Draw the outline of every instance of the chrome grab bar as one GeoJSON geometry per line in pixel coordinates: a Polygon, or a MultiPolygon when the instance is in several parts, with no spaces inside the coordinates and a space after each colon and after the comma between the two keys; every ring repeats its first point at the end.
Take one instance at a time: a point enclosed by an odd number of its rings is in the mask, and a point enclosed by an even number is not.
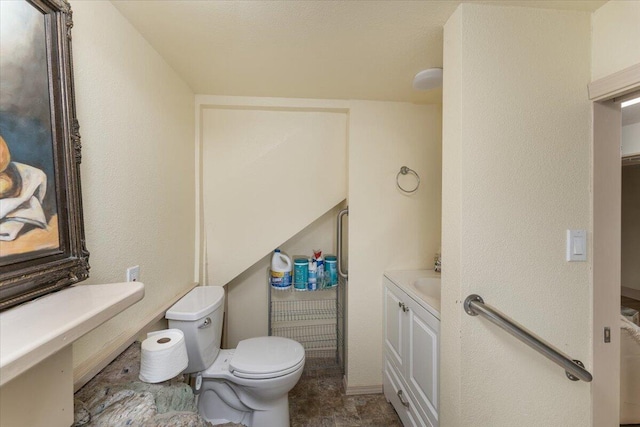
{"type": "Polygon", "coordinates": [[[467,314],[471,316],[481,315],[510,334],[529,346],[534,349],[547,358],[565,369],[566,377],[573,381],[581,380],[587,382],[592,382],[592,375],[584,368],[584,364],[578,360],[573,360],[569,357],[545,341],[494,308],[484,303],[483,299],[479,295],[473,294],[467,297],[464,303],[464,309],[467,314]]]}
{"type": "Polygon", "coordinates": [[[337,220],[338,224],[337,225],[337,265],[338,273],[343,279],[348,279],[348,272],[342,271],[342,243],[343,245],[342,238],[342,220],[344,215],[348,215],[348,208],[342,210],[338,213],[337,220]]]}

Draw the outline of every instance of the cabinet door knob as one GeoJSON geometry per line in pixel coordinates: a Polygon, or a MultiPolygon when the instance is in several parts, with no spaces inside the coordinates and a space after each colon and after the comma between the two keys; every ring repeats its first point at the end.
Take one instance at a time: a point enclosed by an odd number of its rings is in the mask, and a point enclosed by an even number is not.
{"type": "Polygon", "coordinates": [[[407,312],[409,309],[403,302],[399,302],[398,305],[402,310],[403,312],[407,312]]]}
{"type": "Polygon", "coordinates": [[[409,407],[409,402],[405,400],[404,401],[403,394],[403,390],[398,390],[397,395],[399,399],[401,404],[406,407],[409,407]]]}

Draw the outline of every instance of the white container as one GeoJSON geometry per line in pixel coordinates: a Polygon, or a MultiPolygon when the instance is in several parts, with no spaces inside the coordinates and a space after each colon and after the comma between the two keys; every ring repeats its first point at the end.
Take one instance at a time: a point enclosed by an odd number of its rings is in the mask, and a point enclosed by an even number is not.
{"type": "Polygon", "coordinates": [[[270,283],[272,287],[281,290],[291,288],[291,282],[292,260],[286,255],[282,253],[277,248],[272,256],[270,274],[270,283]]]}
{"type": "Polygon", "coordinates": [[[308,290],[314,291],[318,289],[317,282],[317,264],[316,260],[310,260],[309,263],[308,284],[308,290]]]}
{"type": "Polygon", "coordinates": [[[325,280],[325,272],[324,261],[322,255],[322,251],[313,249],[314,256],[317,266],[317,274],[316,272],[317,284],[316,289],[321,289],[325,287],[324,278],[325,280]]]}

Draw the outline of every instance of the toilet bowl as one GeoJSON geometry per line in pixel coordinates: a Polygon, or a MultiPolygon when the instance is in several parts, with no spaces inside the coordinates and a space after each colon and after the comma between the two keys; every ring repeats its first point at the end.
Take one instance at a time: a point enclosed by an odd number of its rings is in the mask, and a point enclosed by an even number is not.
{"type": "Polygon", "coordinates": [[[169,327],[179,329],[184,332],[189,362],[185,372],[195,377],[196,390],[198,394],[198,410],[201,416],[213,424],[237,423],[252,427],[272,427],[289,426],[288,392],[295,386],[301,376],[305,361],[304,347],[296,341],[280,337],[258,337],[240,341],[236,349],[220,350],[223,312],[224,288],[216,286],[203,286],[195,288],[170,308],[165,316],[169,321],[169,327]]]}

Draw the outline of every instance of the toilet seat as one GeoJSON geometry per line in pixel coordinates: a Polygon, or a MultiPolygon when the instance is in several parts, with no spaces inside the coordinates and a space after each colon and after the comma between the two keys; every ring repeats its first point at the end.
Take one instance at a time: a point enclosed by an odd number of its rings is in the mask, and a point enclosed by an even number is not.
{"type": "Polygon", "coordinates": [[[267,373],[248,373],[237,371],[233,371],[232,374],[236,377],[246,379],[270,379],[275,378],[289,374],[301,368],[304,364],[304,360],[302,360],[294,366],[284,370],[275,372],[267,373]]]}
{"type": "Polygon", "coordinates": [[[240,341],[229,363],[229,371],[235,376],[247,379],[263,379],[279,377],[295,371],[304,364],[305,355],[303,346],[299,343],[288,338],[270,336],[247,339],[240,341]]]}

